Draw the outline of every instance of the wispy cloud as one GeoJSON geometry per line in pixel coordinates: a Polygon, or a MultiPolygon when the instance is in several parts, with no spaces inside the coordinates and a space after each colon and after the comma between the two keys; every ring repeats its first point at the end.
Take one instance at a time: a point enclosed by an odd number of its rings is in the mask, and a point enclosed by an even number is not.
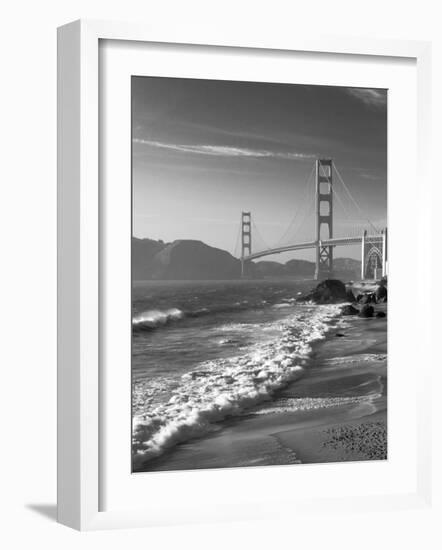
{"type": "Polygon", "coordinates": [[[380,90],[368,88],[347,88],[347,93],[361,101],[369,107],[377,109],[381,109],[385,107],[387,103],[387,94],[386,90],[380,90]]]}
{"type": "Polygon", "coordinates": [[[385,179],[385,175],[383,178],[382,176],[368,173],[361,173],[359,174],[361,178],[372,181],[378,181],[382,179],[385,179]]]}
{"type": "Polygon", "coordinates": [[[174,144],[148,140],[138,138],[134,138],[133,143],[138,144],[185,153],[190,153],[209,156],[224,157],[273,158],[291,160],[300,160],[317,158],[313,155],[296,152],[285,152],[273,151],[262,149],[254,149],[228,146],[214,145],[196,145],[174,144]]]}

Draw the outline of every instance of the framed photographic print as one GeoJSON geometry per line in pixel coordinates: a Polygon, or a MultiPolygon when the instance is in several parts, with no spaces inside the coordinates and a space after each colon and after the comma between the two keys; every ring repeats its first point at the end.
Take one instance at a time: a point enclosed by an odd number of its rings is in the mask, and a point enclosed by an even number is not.
{"type": "Polygon", "coordinates": [[[59,28],[59,424],[59,522],[81,529],[290,516],[295,510],[339,509],[425,505],[429,497],[427,402],[422,396],[427,377],[414,378],[415,365],[430,334],[423,293],[432,283],[428,248],[417,246],[422,237],[432,239],[425,207],[431,188],[428,175],[429,49],[428,43],[279,37],[271,45],[253,37],[165,35],[137,25],[81,21],[59,28]],[[417,254],[413,276],[425,282],[416,291],[423,300],[407,301],[406,261],[410,248],[417,254]],[[420,311],[421,327],[405,322],[420,311]],[[410,211],[418,228],[410,232],[410,211]]]}

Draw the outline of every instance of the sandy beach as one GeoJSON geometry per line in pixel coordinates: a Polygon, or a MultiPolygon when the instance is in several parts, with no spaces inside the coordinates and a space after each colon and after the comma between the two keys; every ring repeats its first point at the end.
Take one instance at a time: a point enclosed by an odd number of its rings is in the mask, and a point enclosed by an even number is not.
{"type": "MultiPolygon", "coordinates": [[[[302,377],[281,390],[272,400],[257,407],[240,416],[227,419],[213,426],[212,433],[203,438],[190,440],[175,447],[149,464],[149,471],[234,467],[372,460],[387,458],[387,318],[368,318],[344,317],[328,335],[326,339],[314,345],[313,352],[302,377]]],[[[376,304],[374,310],[387,312],[387,304],[376,304]]]]}

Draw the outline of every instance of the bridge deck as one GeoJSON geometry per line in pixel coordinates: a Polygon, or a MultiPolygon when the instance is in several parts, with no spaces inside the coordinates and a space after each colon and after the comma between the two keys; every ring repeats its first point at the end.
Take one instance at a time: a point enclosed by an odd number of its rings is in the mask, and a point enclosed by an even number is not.
{"type": "MultiPolygon", "coordinates": [[[[244,257],[243,259],[247,261],[275,254],[278,254],[291,251],[315,248],[319,245],[317,241],[311,241],[309,242],[299,243],[262,251],[254,253],[244,257]]],[[[357,237],[348,237],[328,239],[320,241],[320,246],[342,246],[358,244],[362,243],[363,236],[357,237]]],[[[365,241],[372,243],[382,243],[383,236],[378,234],[379,235],[365,235],[365,241]]]]}

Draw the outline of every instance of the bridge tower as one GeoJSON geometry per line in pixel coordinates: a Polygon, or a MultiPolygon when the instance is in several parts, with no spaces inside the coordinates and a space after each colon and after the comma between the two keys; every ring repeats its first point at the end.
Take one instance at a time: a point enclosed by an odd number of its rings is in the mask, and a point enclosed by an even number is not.
{"type": "Polygon", "coordinates": [[[315,279],[325,279],[333,276],[333,246],[323,246],[320,241],[324,238],[329,239],[333,238],[333,163],[331,159],[316,159],[316,260],[315,279]],[[321,229],[323,225],[328,226],[328,235],[321,235],[321,229]]]}
{"type": "Polygon", "coordinates": [[[368,278],[377,280],[381,277],[386,277],[387,275],[388,260],[387,237],[387,227],[381,231],[381,235],[376,235],[369,237],[366,230],[365,230],[361,240],[361,280],[368,278]]]}
{"type": "Polygon", "coordinates": [[[246,263],[245,257],[250,255],[252,251],[252,243],[251,220],[251,212],[245,212],[243,211],[241,215],[241,276],[242,278],[246,276],[246,263]]]}

